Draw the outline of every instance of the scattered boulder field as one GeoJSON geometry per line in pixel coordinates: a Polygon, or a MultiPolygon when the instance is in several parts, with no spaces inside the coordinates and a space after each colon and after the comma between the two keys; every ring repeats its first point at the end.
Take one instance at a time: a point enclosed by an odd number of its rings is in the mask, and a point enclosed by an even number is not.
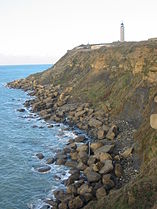
{"type": "MultiPolygon", "coordinates": [[[[14,81],[8,84],[9,87],[22,89],[29,92],[33,99],[25,102],[25,108],[31,108],[32,112],[38,113],[40,117],[49,122],[54,121],[67,124],[71,127],[76,127],[86,132],[89,137],[87,138],[83,135],[79,135],[74,139],[70,139],[64,149],[56,153],[54,158],[47,159],[47,164],[44,168],[39,168],[39,172],[46,172],[51,169],[50,164],[54,163],[69,167],[71,176],[63,182],[67,188],[63,190],[59,189],[53,192],[55,199],[45,201],[50,207],[58,209],[77,209],[81,208],[90,209],[94,208],[105,209],[148,209],[146,208],[155,209],[157,201],[157,166],[156,162],[157,158],[157,106],[156,102],[157,80],[157,42],[152,42],[146,41],[144,42],[113,43],[109,48],[105,47],[95,50],[89,51],[70,51],[55,64],[52,69],[49,69],[45,72],[32,75],[25,79],[14,81]]],[[[39,153],[36,155],[41,161],[44,157],[44,154],[39,153]]],[[[21,112],[26,109],[20,109],[21,112]]]]}

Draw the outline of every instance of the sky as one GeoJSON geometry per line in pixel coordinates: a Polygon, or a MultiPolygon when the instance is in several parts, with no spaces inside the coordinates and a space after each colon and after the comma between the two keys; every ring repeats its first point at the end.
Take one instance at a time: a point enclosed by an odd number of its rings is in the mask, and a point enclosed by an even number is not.
{"type": "Polygon", "coordinates": [[[70,49],[81,44],[94,43],[108,43],[120,40],[120,25],[123,20],[125,28],[125,41],[134,41],[147,40],[148,38],[157,37],[157,28],[156,26],[157,14],[156,10],[157,6],[157,0],[0,0],[0,64],[27,64],[54,63],[70,49]]]}

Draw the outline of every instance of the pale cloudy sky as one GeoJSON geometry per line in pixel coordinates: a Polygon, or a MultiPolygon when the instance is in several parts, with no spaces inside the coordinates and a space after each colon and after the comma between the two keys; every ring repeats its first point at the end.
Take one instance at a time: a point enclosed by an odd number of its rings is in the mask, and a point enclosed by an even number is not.
{"type": "Polygon", "coordinates": [[[157,37],[157,29],[156,25],[157,17],[157,0],[0,0],[0,64],[53,63],[66,52],[66,50],[81,44],[94,43],[105,43],[119,40],[120,23],[123,21],[125,26],[125,33],[126,41],[139,40],[144,40],[153,37],[157,37]]]}

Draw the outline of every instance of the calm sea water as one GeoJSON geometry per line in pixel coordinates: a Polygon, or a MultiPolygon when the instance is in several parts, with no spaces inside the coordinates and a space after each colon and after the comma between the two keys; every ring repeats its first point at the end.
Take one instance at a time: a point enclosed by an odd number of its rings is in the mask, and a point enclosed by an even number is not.
{"type": "Polygon", "coordinates": [[[52,196],[52,191],[59,186],[61,186],[61,180],[57,180],[55,175],[59,176],[63,179],[67,176],[67,170],[62,166],[52,165],[52,170],[48,173],[42,174],[37,172],[36,168],[44,165],[46,159],[54,155],[56,150],[63,147],[70,137],[71,138],[75,136],[73,132],[66,130],[64,125],[57,126],[55,123],[53,128],[48,128],[46,123],[37,116],[34,115],[27,110],[23,113],[17,111],[17,109],[22,108],[25,100],[29,99],[29,96],[21,90],[9,89],[4,86],[8,82],[16,79],[23,78],[33,73],[42,71],[51,66],[49,65],[32,65],[30,66],[0,66],[0,209],[18,209],[39,208],[42,206],[44,198],[52,196]],[[36,156],[37,152],[42,152],[46,157],[40,161],[36,156]],[[38,127],[33,128],[34,124],[38,127]]]}

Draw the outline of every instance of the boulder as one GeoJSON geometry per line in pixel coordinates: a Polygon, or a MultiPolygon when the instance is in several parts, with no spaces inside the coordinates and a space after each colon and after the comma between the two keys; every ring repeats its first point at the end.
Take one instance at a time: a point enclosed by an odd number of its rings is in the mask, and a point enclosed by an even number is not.
{"type": "Polygon", "coordinates": [[[86,184],[82,184],[81,187],[78,188],[77,193],[81,195],[84,195],[86,193],[92,193],[92,187],[85,183],[86,184]]]}
{"type": "Polygon", "coordinates": [[[65,166],[75,168],[77,167],[77,161],[73,161],[75,160],[71,161],[67,161],[65,164],[65,166]]]}
{"type": "Polygon", "coordinates": [[[101,170],[104,164],[100,162],[96,162],[98,163],[91,165],[94,172],[95,171],[97,172],[101,170]]]}
{"type": "Polygon", "coordinates": [[[82,110],[80,111],[79,111],[75,113],[75,117],[80,117],[86,113],[86,110],[82,110]]]}
{"type": "Polygon", "coordinates": [[[113,169],[113,167],[112,160],[106,160],[104,165],[99,172],[101,174],[106,174],[112,171],[113,169]]]}
{"type": "Polygon", "coordinates": [[[64,193],[66,192],[62,189],[58,189],[60,190],[55,190],[53,193],[56,199],[62,202],[68,202],[68,200],[70,200],[72,198],[71,194],[64,193]]]}
{"type": "Polygon", "coordinates": [[[86,176],[87,174],[88,173],[93,172],[93,169],[90,167],[86,167],[86,168],[83,172],[86,176]]]}
{"type": "Polygon", "coordinates": [[[72,184],[77,180],[79,180],[80,176],[80,174],[79,173],[75,173],[71,175],[65,182],[65,183],[67,186],[72,184]]]}
{"type": "Polygon", "coordinates": [[[78,153],[79,161],[80,161],[86,164],[88,160],[88,154],[86,152],[82,151],[78,153]]]}
{"type": "Polygon", "coordinates": [[[77,160],[78,158],[78,152],[72,152],[71,151],[70,156],[72,160],[77,160]]]}
{"type": "Polygon", "coordinates": [[[59,153],[55,155],[55,158],[58,159],[67,159],[67,155],[66,155],[62,153],[59,153]]]}
{"type": "Polygon", "coordinates": [[[87,168],[87,164],[86,166],[83,162],[79,162],[77,166],[77,170],[78,169],[81,171],[85,170],[87,168]]]}
{"type": "Polygon", "coordinates": [[[56,160],[56,164],[59,165],[64,165],[66,163],[66,159],[62,159],[62,157],[60,160],[60,158],[56,160]]]}
{"type": "Polygon", "coordinates": [[[76,184],[72,184],[68,186],[67,187],[67,193],[76,195],[77,193],[77,189],[75,185],[76,184]]]}
{"type": "Polygon", "coordinates": [[[63,202],[59,204],[58,209],[68,209],[68,206],[66,202],[63,202]]]}
{"type": "Polygon", "coordinates": [[[70,200],[68,205],[69,207],[69,209],[78,209],[82,207],[83,206],[83,202],[79,196],[76,197],[70,200]]]}
{"type": "Polygon", "coordinates": [[[38,153],[35,155],[39,158],[37,159],[41,159],[40,160],[44,158],[44,155],[42,153],[38,153]]]}
{"type": "Polygon", "coordinates": [[[113,140],[117,134],[118,131],[116,130],[118,130],[117,127],[118,126],[112,125],[108,132],[106,136],[107,139],[113,140]]]}
{"type": "Polygon", "coordinates": [[[153,129],[157,129],[157,114],[152,114],[150,117],[150,125],[153,129]]]}
{"type": "Polygon", "coordinates": [[[74,141],[73,143],[69,143],[71,144],[69,145],[71,149],[76,149],[77,147],[76,143],[74,141]]]}
{"type": "Polygon", "coordinates": [[[77,136],[74,140],[76,142],[84,142],[85,138],[85,136],[83,135],[79,135],[81,136],[77,136]]]}
{"type": "Polygon", "coordinates": [[[46,165],[45,165],[41,167],[36,170],[41,173],[45,173],[51,170],[51,167],[46,165]]]}
{"type": "Polygon", "coordinates": [[[101,179],[101,175],[93,171],[92,172],[88,172],[87,174],[87,178],[88,182],[96,182],[100,180],[101,179]]]}
{"type": "Polygon", "coordinates": [[[91,143],[90,147],[93,152],[94,152],[99,148],[103,146],[103,143],[99,142],[93,142],[95,143],[91,143]]]}
{"type": "Polygon", "coordinates": [[[58,205],[56,201],[52,200],[45,200],[45,204],[46,203],[53,207],[53,209],[57,209],[58,208],[57,204],[58,205]]]}
{"type": "Polygon", "coordinates": [[[25,112],[25,109],[23,108],[19,109],[16,110],[19,112],[25,112]]]}
{"type": "Polygon", "coordinates": [[[154,102],[157,103],[157,94],[154,98],[154,102]]]}
{"type": "Polygon", "coordinates": [[[133,147],[129,147],[131,148],[127,148],[124,152],[120,154],[123,158],[127,158],[131,156],[133,149],[133,147]]]}
{"type": "Polygon", "coordinates": [[[111,153],[113,151],[114,147],[114,145],[107,145],[103,146],[95,150],[94,154],[96,155],[102,153],[111,153]]]}
{"type": "Polygon", "coordinates": [[[99,154],[99,156],[100,162],[105,163],[106,160],[112,160],[112,158],[110,154],[108,153],[103,153],[103,152],[99,154]]]}
{"type": "Polygon", "coordinates": [[[88,146],[86,144],[82,144],[84,145],[79,145],[81,146],[77,147],[77,151],[80,152],[88,152],[88,146]]]}
{"type": "Polygon", "coordinates": [[[55,158],[50,158],[46,160],[46,164],[53,164],[55,160],[53,159],[55,158]]]}
{"type": "Polygon", "coordinates": [[[106,197],[106,191],[103,185],[101,188],[97,189],[96,194],[97,200],[99,200],[105,197],[106,197]]]}
{"type": "Polygon", "coordinates": [[[118,163],[116,163],[115,166],[115,175],[120,178],[122,175],[123,171],[122,166],[118,163]]]}
{"type": "Polygon", "coordinates": [[[99,129],[97,135],[98,139],[104,139],[106,133],[105,132],[103,129],[99,129]]]}
{"type": "Polygon", "coordinates": [[[93,193],[85,193],[84,195],[83,193],[83,197],[86,203],[93,199],[94,198],[92,194],[93,193]]]}
{"type": "Polygon", "coordinates": [[[102,122],[94,118],[91,118],[89,121],[89,125],[90,127],[99,128],[102,124],[102,122]]]}
{"type": "Polygon", "coordinates": [[[87,163],[89,166],[93,164],[95,164],[96,160],[96,157],[92,155],[91,155],[88,160],[87,163]]]}
{"type": "Polygon", "coordinates": [[[114,187],[114,183],[111,179],[111,174],[105,174],[105,176],[104,174],[102,178],[102,182],[104,185],[106,190],[108,190],[114,187]]]}

